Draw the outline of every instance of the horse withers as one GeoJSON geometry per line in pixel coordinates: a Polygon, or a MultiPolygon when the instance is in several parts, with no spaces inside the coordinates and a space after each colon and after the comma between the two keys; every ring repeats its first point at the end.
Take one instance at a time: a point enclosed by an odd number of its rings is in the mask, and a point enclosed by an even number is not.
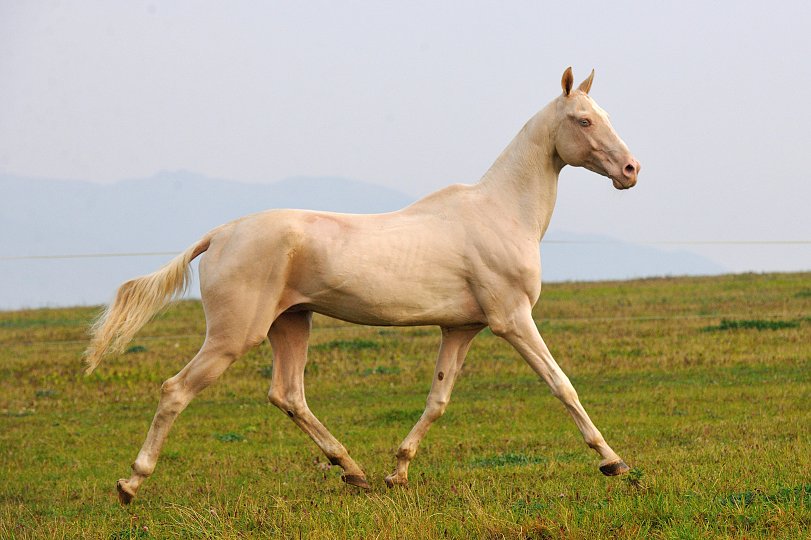
{"type": "Polygon", "coordinates": [[[511,344],[563,402],[588,445],[599,454],[602,474],[617,475],[629,470],[588,417],[573,386],[552,357],[530,314],[541,290],[539,244],[549,224],[556,199],[559,172],[566,165],[583,167],[609,178],[618,190],[635,186],[640,166],[610,124],[608,116],[589,95],[594,72],[575,89],[570,67],[562,74],[562,93],[528,121],[477,184],[448,186],[395,213],[357,215],[295,210],[273,210],[251,215],[215,228],[157,272],[124,283],[92,329],[92,339],[86,354],[89,374],[106,354],[120,353],[137,331],[187,286],[190,277],[189,262],[202,255],[199,267],[201,295],[208,330],[200,352],[178,373],[163,383],[158,407],[144,443],[132,467],[132,475],[116,484],[121,502],[128,503],[153,470],[173,422],[194,396],[215,380],[246,351],[269,338],[274,356],[269,400],[287,414],[319,446],[332,464],[342,467],[345,483],[368,489],[366,475],[343,446],[312,413],[306,403],[303,382],[313,312],[359,324],[391,326],[434,325],[441,327],[441,344],[425,411],[399,447],[395,471],[384,480],[390,486],[407,484],[408,467],[430,425],[443,414],[472,339],[485,327],[511,344]]]}

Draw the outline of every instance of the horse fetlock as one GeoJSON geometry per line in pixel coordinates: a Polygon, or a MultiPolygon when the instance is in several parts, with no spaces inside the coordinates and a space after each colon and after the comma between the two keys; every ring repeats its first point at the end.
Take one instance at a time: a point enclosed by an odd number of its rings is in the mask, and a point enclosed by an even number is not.
{"type": "Polygon", "coordinates": [[[416,453],[416,449],[412,447],[408,446],[401,446],[395,455],[399,462],[403,462],[407,463],[411,461],[416,453]]]}
{"type": "Polygon", "coordinates": [[[343,469],[345,477],[363,477],[365,480],[365,473],[349,455],[347,451],[342,447],[334,449],[330,448],[325,453],[330,464],[334,466],[338,466],[343,469]]]}
{"type": "Polygon", "coordinates": [[[449,403],[449,399],[445,398],[437,399],[432,399],[428,401],[425,411],[426,416],[433,421],[442,416],[444,413],[449,403]]]}
{"type": "Polygon", "coordinates": [[[133,472],[133,476],[132,480],[134,481],[137,476],[141,479],[151,476],[154,471],[156,464],[154,461],[150,462],[145,459],[139,457],[136,461],[132,463],[131,468],[133,472]]]}
{"type": "Polygon", "coordinates": [[[153,475],[152,474],[155,470],[155,466],[157,463],[155,459],[151,459],[142,452],[129,467],[132,469],[132,476],[131,480],[134,482],[136,481],[140,484],[143,479],[153,475]]]}

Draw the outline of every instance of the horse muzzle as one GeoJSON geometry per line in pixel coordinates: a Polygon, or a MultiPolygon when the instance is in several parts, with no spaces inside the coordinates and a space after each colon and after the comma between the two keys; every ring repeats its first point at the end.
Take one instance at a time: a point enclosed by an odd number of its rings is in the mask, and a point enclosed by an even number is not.
{"type": "Polygon", "coordinates": [[[630,158],[621,170],[621,175],[611,176],[613,184],[616,189],[628,189],[634,187],[637,182],[637,176],[642,166],[634,158],[630,158]]]}

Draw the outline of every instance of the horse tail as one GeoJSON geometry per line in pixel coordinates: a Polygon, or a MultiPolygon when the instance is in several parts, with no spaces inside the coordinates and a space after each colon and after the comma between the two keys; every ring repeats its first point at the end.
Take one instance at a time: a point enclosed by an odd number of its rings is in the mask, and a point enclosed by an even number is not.
{"type": "Polygon", "coordinates": [[[91,339],[90,344],[84,354],[87,367],[86,374],[90,374],[107,354],[120,354],[136,333],[162,309],[173,300],[184,293],[191,280],[190,262],[209,248],[213,234],[210,233],[154,273],[128,281],[120,286],[114,300],[96,319],[90,330],[91,339]]]}

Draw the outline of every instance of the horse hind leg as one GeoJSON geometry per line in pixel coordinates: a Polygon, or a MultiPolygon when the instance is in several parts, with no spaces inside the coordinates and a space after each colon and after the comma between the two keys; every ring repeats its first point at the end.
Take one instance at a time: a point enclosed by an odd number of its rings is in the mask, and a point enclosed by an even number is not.
{"type": "Polygon", "coordinates": [[[117,483],[117,489],[120,501],[124,504],[131,502],[143,481],[153,473],[159,455],[175,419],[187,406],[194,396],[218,378],[244,351],[244,346],[214,345],[207,340],[195,357],[177,374],[164,382],[161,387],[161,397],[145,441],[132,467],[132,473],[129,479],[120,479],[117,483]]]}
{"type": "Polygon", "coordinates": [[[142,447],[132,467],[132,475],[127,479],[119,480],[117,486],[119,497],[122,503],[129,503],[135,495],[143,481],[154,472],[158,457],[175,420],[197,394],[221,376],[230,365],[252,347],[263,341],[273,319],[273,311],[259,309],[264,305],[273,305],[271,294],[259,295],[233,293],[228,296],[219,296],[216,303],[209,302],[204,288],[203,302],[207,320],[207,337],[199,352],[181,371],[163,383],[158,407],[142,447]]]}
{"type": "Polygon", "coordinates": [[[349,455],[346,449],[313,414],[306,403],[303,380],[305,367],[307,360],[307,344],[311,327],[312,312],[297,312],[295,313],[284,313],[278,317],[271,327],[268,334],[274,353],[272,381],[268,396],[269,401],[288,415],[299,428],[310,436],[327,457],[331,464],[340,466],[344,471],[342,478],[346,483],[364,489],[370,489],[364,472],[349,455]]]}

